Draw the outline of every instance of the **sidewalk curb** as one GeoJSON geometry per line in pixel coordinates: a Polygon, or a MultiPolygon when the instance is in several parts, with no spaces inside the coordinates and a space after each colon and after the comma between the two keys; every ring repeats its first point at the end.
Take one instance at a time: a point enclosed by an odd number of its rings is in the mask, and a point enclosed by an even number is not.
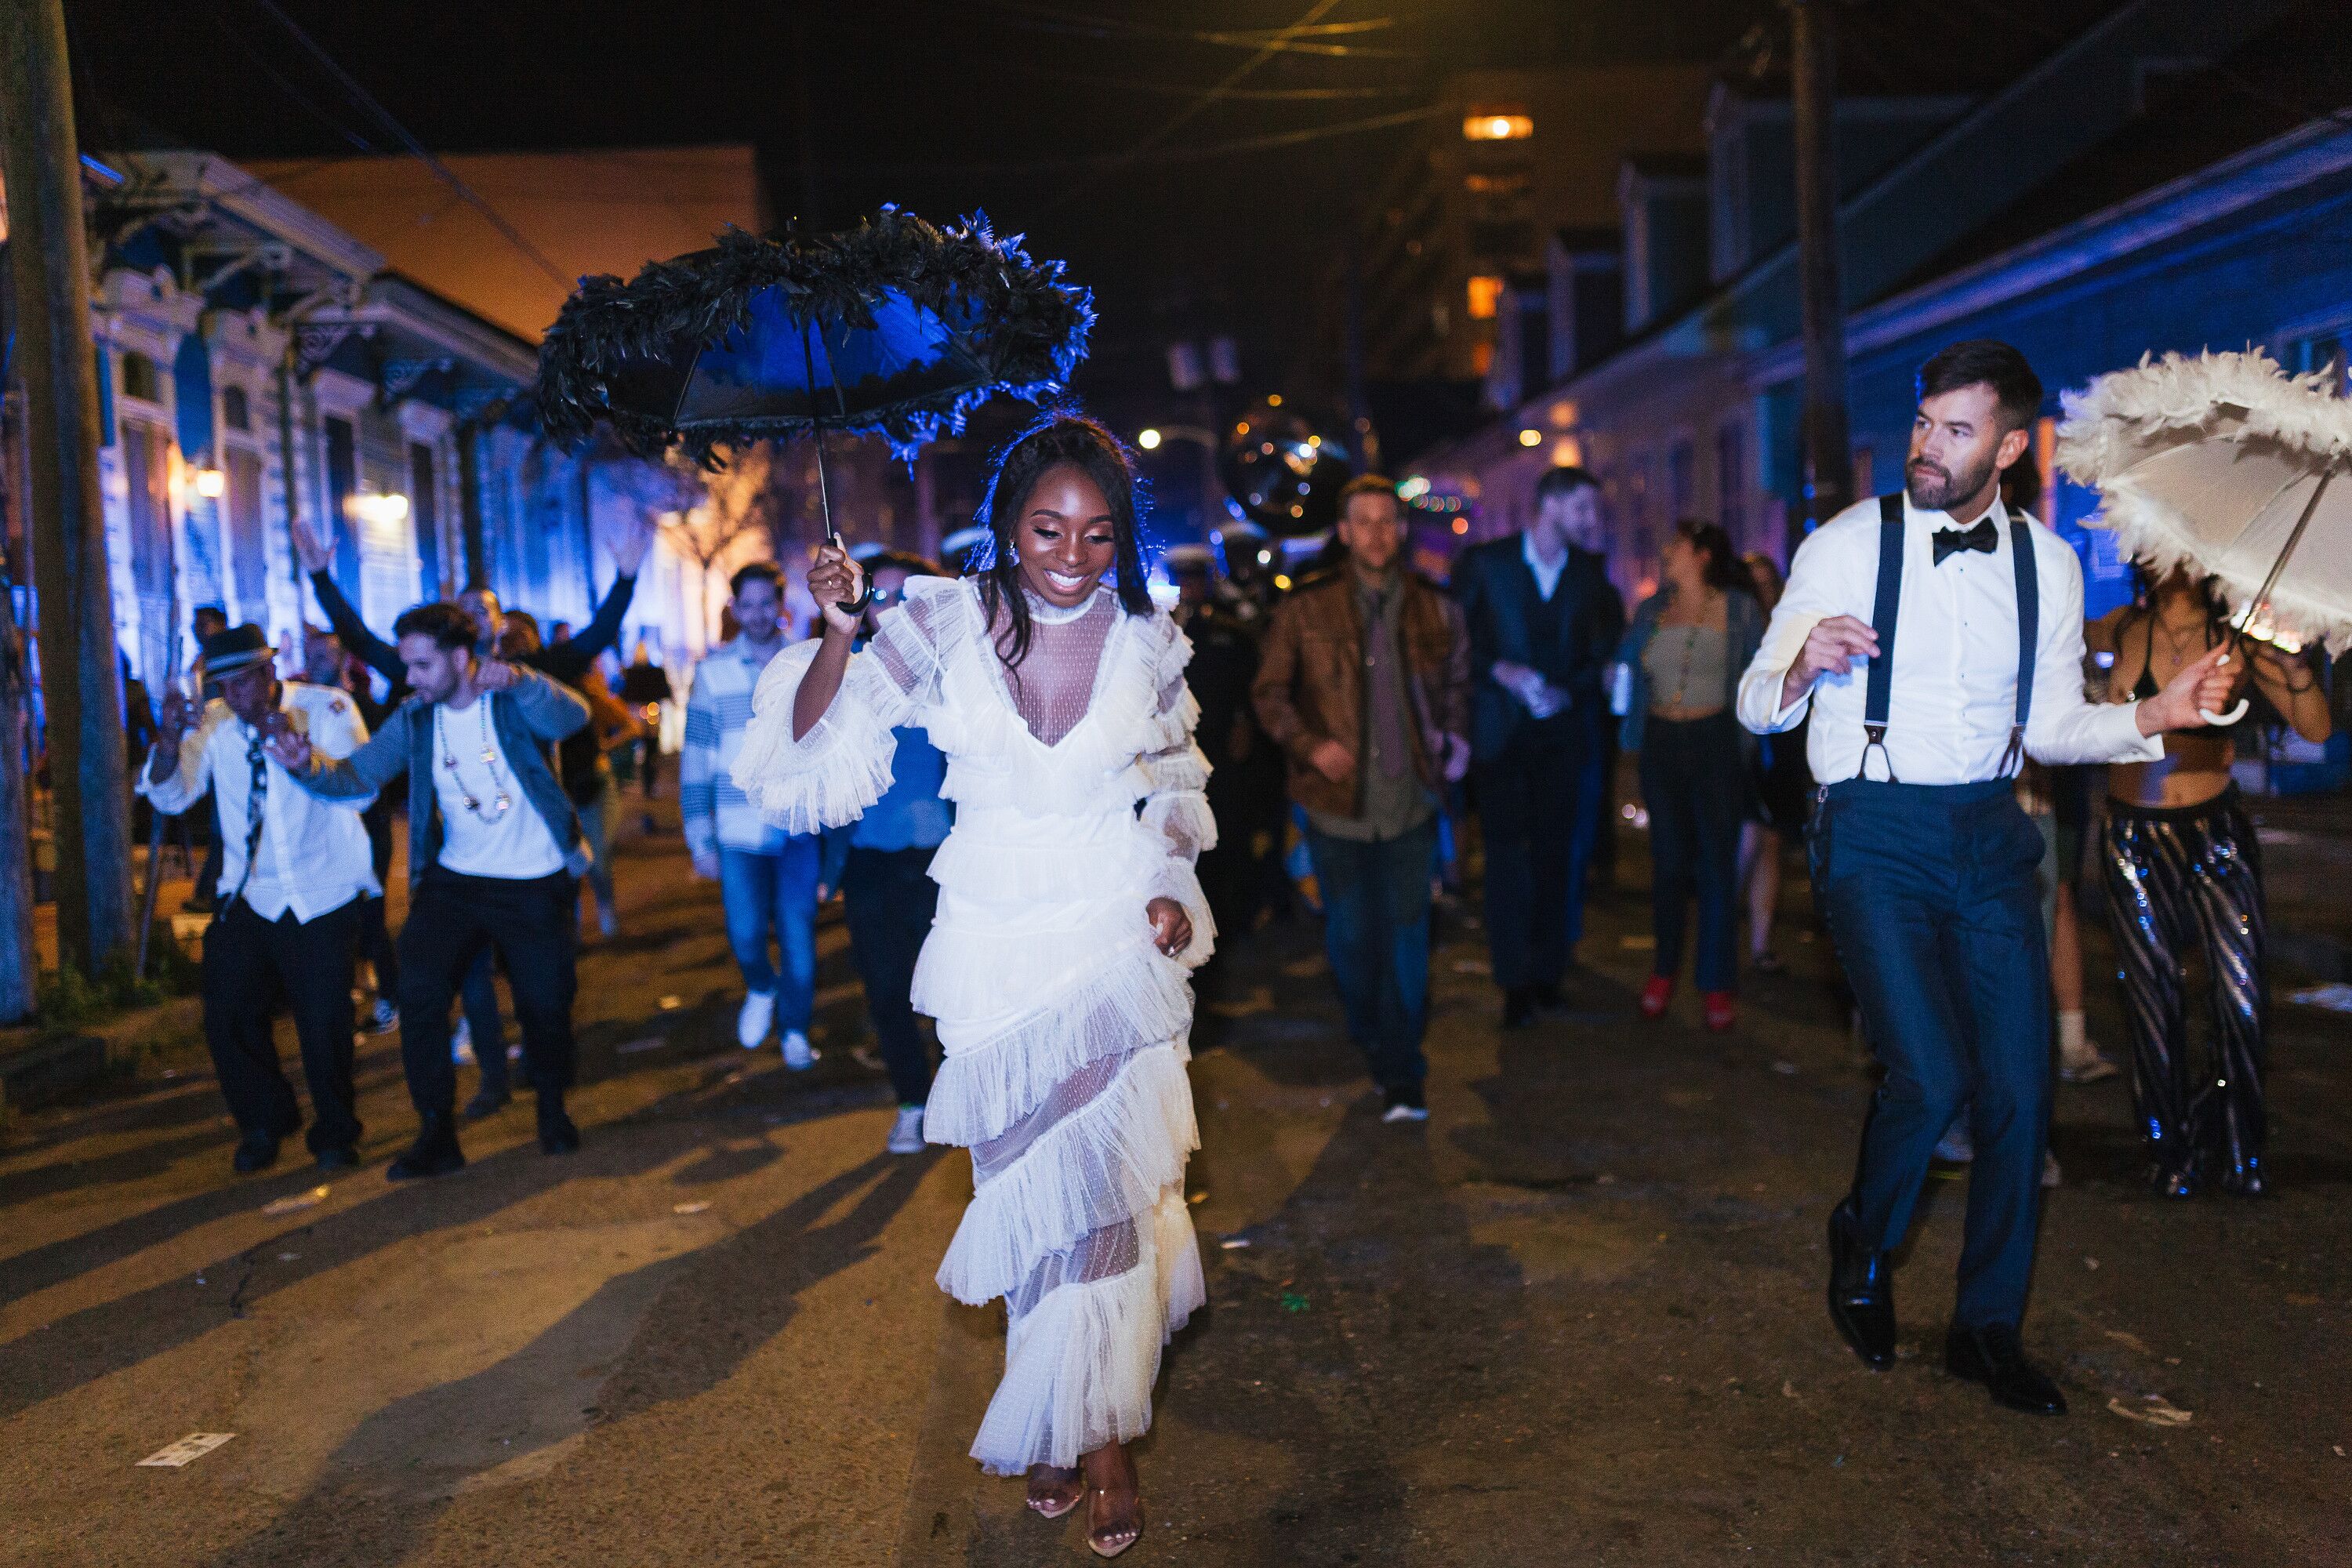
{"type": "Polygon", "coordinates": [[[92,1028],[64,1036],[45,1037],[35,1026],[0,1030],[0,1105],[17,1111],[48,1105],[103,1080],[129,1046],[150,1035],[177,1036],[194,1032],[199,1026],[203,1001],[197,996],[184,996],[130,1012],[92,1028]]]}

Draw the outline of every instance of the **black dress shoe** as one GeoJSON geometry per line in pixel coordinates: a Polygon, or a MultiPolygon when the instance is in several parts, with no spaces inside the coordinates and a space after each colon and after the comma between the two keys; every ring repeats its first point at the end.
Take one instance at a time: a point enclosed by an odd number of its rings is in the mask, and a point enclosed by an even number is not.
{"type": "Polygon", "coordinates": [[[257,1135],[245,1138],[237,1145],[233,1154],[233,1169],[238,1173],[253,1173],[266,1169],[274,1164],[278,1157],[280,1140],[275,1136],[257,1135]]]}
{"type": "Polygon", "coordinates": [[[395,1182],[444,1175],[462,1169],[466,1163],[450,1120],[446,1111],[426,1117],[413,1145],[388,1166],[387,1179],[395,1182]]]}
{"type": "Polygon", "coordinates": [[[1537,1003],[1534,987],[1521,986],[1509,988],[1506,993],[1503,1015],[1503,1027],[1512,1029],[1526,1027],[1535,1020],[1537,1003]]]}
{"type": "Polygon", "coordinates": [[[576,1127],[565,1111],[561,1095],[541,1092],[537,1103],[537,1123],[539,1142],[543,1152],[552,1155],[573,1153],[581,1146],[581,1138],[576,1127]]]}
{"type": "Polygon", "coordinates": [[[2068,1405],[2055,1383],[2025,1357],[2017,1328],[2004,1323],[1969,1328],[1955,1322],[1947,1334],[1946,1368],[1952,1376],[1986,1384],[1994,1402],[2008,1408],[2032,1414],[2063,1415],[2068,1405]]]}
{"type": "Polygon", "coordinates": [[[360,1162],[354,1149],[348,1145],[320,1150],[314,1156],[317,1166],[321,1170],[343,1170],[356,1168],[360,1162]]]}
{"type": "Polygon", "coordinates": [[[1851,1207],[1842,1204],[1831,1215],[1828,1233],[1832,1265],[1827,1297],[1830,1314],[1842,1337],[1862,1360],[1874,1370],[1884,1370],[1895,1360],[1895,1320],[1891,1289],[1891,1261],[1885,1254],[1866,1249],[1853,1235],[1851,1207]]]}
{"type": "Polygon", "coordinates": [[[466,1104],[462,1114],[467,1121],[478,1121],[494,1114],[512,1102],[512,1093],[507,1089],[485,1088],[478,1091],[466,1104]]]}

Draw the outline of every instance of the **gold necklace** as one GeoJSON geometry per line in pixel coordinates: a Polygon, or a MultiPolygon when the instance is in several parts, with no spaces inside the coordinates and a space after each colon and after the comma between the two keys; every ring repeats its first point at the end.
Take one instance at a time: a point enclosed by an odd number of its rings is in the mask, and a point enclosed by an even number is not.
{"type": "Polygon", "coordinates": [[[440,741],[444,764],[468,810],[484,822],[495,825],[512,808],[511,797],[500,782],[497,761],[497,751],[488,712],[490,696],[484,692],[476,698],[481,713],[482,746],[479,755],[488,771],[496,792],[491,811],[485,813],[479,801],[467,789],[446,735],[444,709],[436,703],[434,710],[436,740],[440,741]]]}

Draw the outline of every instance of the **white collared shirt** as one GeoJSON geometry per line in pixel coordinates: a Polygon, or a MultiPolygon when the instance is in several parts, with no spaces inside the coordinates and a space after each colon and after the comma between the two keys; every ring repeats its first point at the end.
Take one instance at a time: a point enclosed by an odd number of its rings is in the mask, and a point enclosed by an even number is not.
{"type": "MultiPolygon", "coordinates": [[[[249,877],[247,867],[253,731],[217,698],[207,704],[196,728],[182,737],[178,770],[161,783],[151,782],[152,757],[140,766],[137,788],[158,810],[173,816],[190,809],[210,787],[217,800],[223,858],[216,896],[239,895],[261,919],[275,921],[289,910],[304,924],[363,895],[381,894],[361,813],[374,797],[327,801],[300,787],[265,749],[266,786],[260,835],[249,877]]],[[[294,730],[308,736],[313,748],[331,758],[347,757],[368,739],[366,727],[347,692],[290,680],[282,684],[280,704],[294,730]]]]}
{"type": "MultiPolygon", "coordinates": [[[[1993,553],[1958,551],[1934,563],[1933,533],[1958,526],[1948,513],[1916,509],[1906,495],[1903,573],[1884,757],[1864,758],[1868,660],[1855,660],[1848,675],[1825,674],[1785,710],[1779,704],[1784,679],[1815,625],[1835,615],[1872,621],[1881,533],[1877,500],[1858,502],[1821,526],[1800,547],[1758,653],[1739,683],[1738,710],[1742,725],[1759,734],[1790,730],[1811,707],[1807,756],[1815,780],[1826,784],[1862,775],[1920,784],[1958,784],[1998,778],[2015,716],[2020,640],[2010,514],[1997,499],[1988,513],[1998,537],[1993,553]]],[[[2079,561],[2066,542],[2029,518],[2038,577],[2039,632],[2025,751],[2038,761],[2058,764],[2155,760],[2162,755],[2162,737],[2142,737],[2137,727],[2137,704],[2092,704],[2084,693],[2083,585],[2079,561]]]]}
{"type": "Polygon", "coordinates": [[[1523,558],[1534,575],[1541,599],[1548,604],[1553,596],[1570,558],[1569,550],[1564,545],[1557,561],[1547,563],[1540,559],[1530,534],[1522,532],[1522,551],[1523,558]]]}

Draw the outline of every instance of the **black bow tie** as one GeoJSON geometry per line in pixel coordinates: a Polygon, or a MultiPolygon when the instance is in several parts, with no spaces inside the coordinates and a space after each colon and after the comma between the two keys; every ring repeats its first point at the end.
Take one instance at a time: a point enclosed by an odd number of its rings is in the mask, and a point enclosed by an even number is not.
{"type": "Polygon", "coordinates": [[[1996,551],[1998,534],[1993,521],[1988,517],[1979,521],[1973,527],[1966,530],[1938,529],[1933,536],[1934,563],[1939,566],[1948,555],[1959,551],[1973,551],[1990,554],[1996,551]]]}

